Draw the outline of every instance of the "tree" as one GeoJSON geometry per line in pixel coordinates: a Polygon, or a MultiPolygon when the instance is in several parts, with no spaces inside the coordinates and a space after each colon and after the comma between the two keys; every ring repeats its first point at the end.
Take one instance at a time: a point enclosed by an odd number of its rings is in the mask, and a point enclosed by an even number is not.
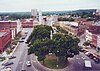
{"type": "Polygon", "coordinates": [[[72,38],[71,36],[67,35],[55,34],[56,38],[55,36],[54,39],[56,44],[54,45],[56,46],[55,51],[56,56],[61,57],[66,57],[66,59],[69,57],[73,57],[75,55],[79,54],[78,45],[79,41],[78,38],[72,38]],[[58,50],[59,52],[60,53],[57,52],[58,50]],[[60,36],[60,37],[59,38],[59,36],[60,36]]]}
{"type": "Polygon", "coordinates": [[[28,53],[30,54],[35,53],[35,55],[37,55],[39,60],[44,62],[44,60],[47,54],[48,55],[50,53],[52,53],[56,55],[58,58],[59,56],[59,60],[61,58],[65,58],[67,59],[69,57],[73,57],[75,55],[79,54],[78,43],[80,42],[78,38],[70,36],[71,35],[65,34],[59,33],[59,32],[55,34],[53,34],[53,38],[51,41],[50,36],[50,31],[53,29],[49,26],[43,25],[38,25],[40,26],[35,26],[33,31],[28,40],[28,42],[32,42],[30,44],[30,48],[28,49],[28,53]]]}
{"type": "Polygon", "coordinates": [[[74,21],[74,19],[70,17],[71,18],[65,18],[62,17],[58,18],[58,21],[74,21]]]}
{"type": "Polygon", "coordinates": [[[32,42],[29,44],[33,44],[34,42],[34,40],[39,39],[41,40],[45,38],[50,38],[50,32],[52,29],[52,27],[51,26],[43,25],[38,25],[36,26],[35,26],[33,31],[31,35],[29,37],[27,41],[27,43],[32,42]]]}

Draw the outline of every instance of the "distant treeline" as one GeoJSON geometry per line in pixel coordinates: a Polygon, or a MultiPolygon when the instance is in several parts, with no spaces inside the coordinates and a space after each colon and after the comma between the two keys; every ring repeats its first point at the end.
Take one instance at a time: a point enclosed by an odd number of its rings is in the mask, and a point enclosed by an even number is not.
{"type": "Polygon", "coordinates": [[[13,20],[22,19],[27,18],[31,18],[31,14],[0,14],[1,19],[4,20],[4,19],[13,20]]]}
{"type": "MultiPolygon", "coordinates": [[[[80,17],[85,18],[92,17],[93,18],[97,16],[93,15],[93,12],[96,12],[96,9],[87,9],[85,10],[81,10],[67,11],[53,11],[43,12],[42,16],[43,14],[43,16],[50,15],[62,15],[60,16],[66,15],[70,15],[72,17],[80,17]]],[[[31,17],[31,12],[5,12],[3,13],[4,12],[0,13],[0,15],[1,19],[5,19],[5,17],[6,15],[8,19],[11,20],[22,19],[27,18],[31,18],[32,16],[31,17]]],[[[64,20],[65,20],[65,19],[64,18],[64,20]]]]}

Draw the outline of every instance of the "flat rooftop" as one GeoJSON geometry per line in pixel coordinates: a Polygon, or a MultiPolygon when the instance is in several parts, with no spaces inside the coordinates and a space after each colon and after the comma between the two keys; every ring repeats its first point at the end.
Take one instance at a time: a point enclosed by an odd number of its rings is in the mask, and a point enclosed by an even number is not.
{"type": "Polygon", "coordinates": [[[0,37],[4,36],[7,32],[0,32],[0,37]]]}

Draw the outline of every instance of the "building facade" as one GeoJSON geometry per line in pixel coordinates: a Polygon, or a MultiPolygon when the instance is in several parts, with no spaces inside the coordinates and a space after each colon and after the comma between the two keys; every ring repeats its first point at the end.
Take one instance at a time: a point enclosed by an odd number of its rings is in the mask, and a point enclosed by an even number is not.
{"type": "Polygon", "coordinates": [[[85,33],[86,35],[86,41],[91,41],[91,44],[97,48],[100,48],[100,21],[98,22],[97,22],[89,26],[88,31],[87,29],[85,33]]]}
{"type": "Polygon", "coordinates": [[[11,42],[11,33],[9,32],[0,32],[0,52],[4,51],[4,47],[10,42],[11,42]]]}
{"type": "Polygon", "coordinates": [[[14,39],[15,36],[22,30],[22,26],[20,21],[18,20],[16,21],[0,21],[0,30],[9,30],[10,31],[12,35],[12,39],[14,39]]]}

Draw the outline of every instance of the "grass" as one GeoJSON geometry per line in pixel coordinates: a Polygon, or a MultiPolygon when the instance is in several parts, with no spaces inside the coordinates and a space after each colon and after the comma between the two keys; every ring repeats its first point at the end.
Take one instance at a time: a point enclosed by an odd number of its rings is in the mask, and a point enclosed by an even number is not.
{"type": "MultiPolygon", "coordinates": [[[[45,66],[52,69],[61,69],[66,67],[67,65],[68,67],[68,62],[67,61],[63,59],[64,60],[58,60],[58,62],[57,61],[57,57],[54,55],[47,55],[45,61],[44,59],[45,63],[44,61],[44,67],[45,66]],[[58,67],[57,66],[58,63],[58,67]]],[[[43,65],[43,62],[41,62],[42,63],[43,65]]]]}

